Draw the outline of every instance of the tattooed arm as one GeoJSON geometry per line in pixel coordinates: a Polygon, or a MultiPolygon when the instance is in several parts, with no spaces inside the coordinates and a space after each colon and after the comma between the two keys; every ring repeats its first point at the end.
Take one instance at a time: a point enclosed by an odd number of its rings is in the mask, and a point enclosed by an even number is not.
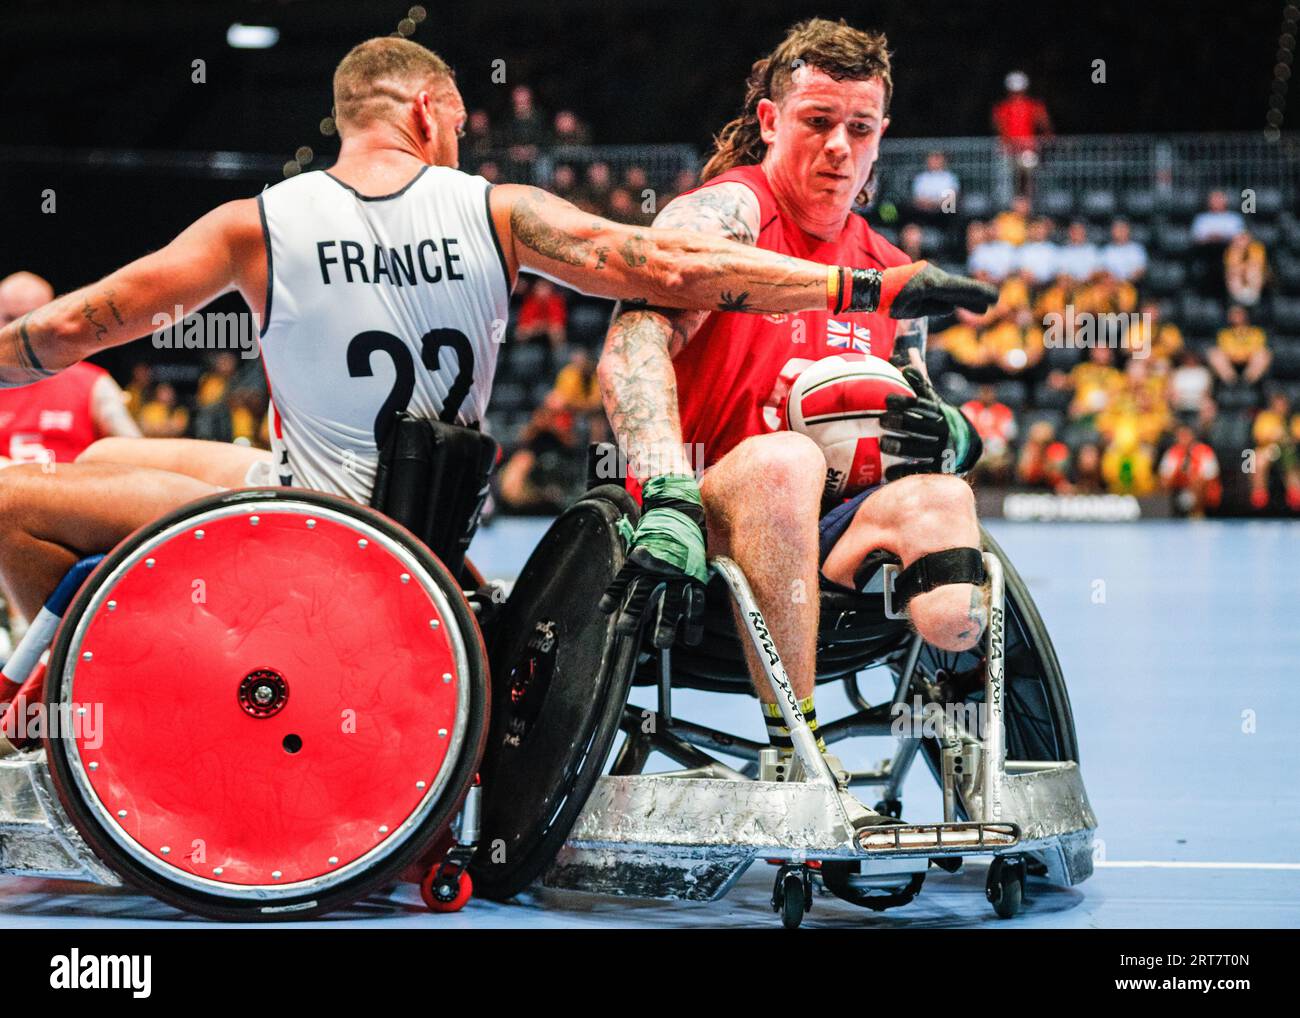
{"type": "Polygon", "coordinates": [[[265,258],[257,256],[264,244],[256,201],[249,199],[222,205],[195,222],[168,245],[125,266],[100,281],[56,299],[0,329],[0,388],[26,385],[46,377],[100,350],[125,343],[158,329],[157,315],[173,316],[178,305],[188,314],[223,293],[239,287],[252,308],[260,312],[265,293],[265,258]]]}
{"type": "MultiPolygon", "coordinates": [[[[707,312],[681,311],[634,306],[628,301],[616,308],[598,367],[598,376],[606,409],[618,441],[630,459],[634,474],[644,479],[655,474],[690,474],[695,470],[682,445],[675,371],[671,363],[706,317],[707,312]]],[[[759,205],[751,190],[739,184],[725,182],[677,199],[661,210],[654,227],[693,231],[753,246],[759,230],[759,205]]]]}
{"type": "Polygon", "coordinates": [[[665,209],[652,228],[618,224],[587,213],[538,188],[513,185],[496,186],[489,196],[495,225],[506,246],[510,267],[538,272],[585,293],[675,308],[755,312],[788,312],[827,307],[827,266],[735,243],[753,243],[757,222],[738,222],[728,208],[737,202],[729,192],[743,189],[756,207],[756,199],[742,186],[729,183],[678,199],[665,209]],[[709,191],[728,189],[728,195],[709,195],[709,191]],[[689,220],[677,221],[690,208],[689,220]]]}

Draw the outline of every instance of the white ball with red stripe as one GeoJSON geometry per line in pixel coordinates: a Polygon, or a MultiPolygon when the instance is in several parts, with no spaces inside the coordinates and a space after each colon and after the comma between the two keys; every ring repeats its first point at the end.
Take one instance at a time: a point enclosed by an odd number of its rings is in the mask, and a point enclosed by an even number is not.
{"type": "Polygon", "coordinates": [[[796,377],[781,409],[785,428],[811,437],[823,451],[827,464],[825,497],[847,498],[883,480],[885,469],[903,460],[880,453],[879,444],[882,433],[879,419],[886,410],[886,399],[890,394],[910,395],[914,394],[897,367],[886,361],[868,354],[847,353],[828,356],[814,362],[796,377]]]}

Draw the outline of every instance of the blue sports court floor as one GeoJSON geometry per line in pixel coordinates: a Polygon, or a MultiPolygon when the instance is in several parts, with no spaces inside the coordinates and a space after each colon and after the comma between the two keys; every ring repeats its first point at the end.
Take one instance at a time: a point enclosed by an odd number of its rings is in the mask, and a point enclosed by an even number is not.
{"type": "MultiPolygon", "coordinates": [[[[933,870],[916,902],[885,914],[868,913],[828,896],[817,898],[806,927],[1300,927],[1300,748],[1294,734],[1300,719],[1300,524],[1209,521],[1125,524],[993,524],[992,531],[1027,580],[1056,645],[1071,691],[1088,793],[1100,821],[1098,869],[1090,881],[1065,890],[1031,881],[1025,911],[1007,923],[996,919],[983,896],[983,866],[978,860],[951,877],[933,870]]],[[[631,901],[538,890],[507,906],[474,900],[459,915],[430,915],[411,885],[320,923],[377,927],[559,927],[778,926],[768,905],[772,868],[756,864],[720,903],[688,905],[631,901]]],[[[198,922],[140,895],[32,880],[0,880],[0,926],[149,926],[198,922]]],[[[545,526],[537,521],[502,520],[480,533],[472,555],[488,576],[513,576],[545,526]]],[[[752,700],[682,692],[674,703],[723,727],[760,739],[763,727],[752,700]]],[[[904,793],[906,815],[926,819],[940,816],[936,786],[923,766],[915,767],[904,793]]],[[[858,740],[859,754],[841,751],[846,762],[860,765],[887,754],[885,742],[858,740]]],[[[818,715],[834,718],[840,706],[830,693],[819,697],[818,715]]]]}

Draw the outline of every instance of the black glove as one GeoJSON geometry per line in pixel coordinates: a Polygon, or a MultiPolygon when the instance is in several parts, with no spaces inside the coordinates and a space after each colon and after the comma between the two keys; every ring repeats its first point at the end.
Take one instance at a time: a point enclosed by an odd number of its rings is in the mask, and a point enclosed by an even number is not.
{"type": "Polygon", "coordinates": [[[632,636],[646,619],[652,624],[652,643],[658,650],[671,646],[680,628],[686,644],[696,644],[702,639],[707,569],[703,510],[698,487],[693,477],[661,476],[649,479],[643,489],[642,514],[638,526],[624,535],[631,545],[625,564],[604,593],[598,607],[607,614],[617,612],[616,632],[632,636]]]}
{"type": "Polygon", "coordinates": [[[941,399],[926,376],[910,365],[901,372],[916,395],[908,396],[893,394],[886,397],[886,412],[879,418],[883,434],[878,445],[882,454],[903,457],[908,461],[886,468],[885,481],[919,473],[965,473],[977,462],[982,452],[982,441],[962,412],[941,399]]]}
{"type": "Polygon", "coordinates": [[[855,311],[882,311],[897,319],[919,318],[949,315],[957,307],[981,313],[998,301],[997,287],[970,278],[949,273],[924,260],[883,270],[852,269],[847,310],[855,311]]]}

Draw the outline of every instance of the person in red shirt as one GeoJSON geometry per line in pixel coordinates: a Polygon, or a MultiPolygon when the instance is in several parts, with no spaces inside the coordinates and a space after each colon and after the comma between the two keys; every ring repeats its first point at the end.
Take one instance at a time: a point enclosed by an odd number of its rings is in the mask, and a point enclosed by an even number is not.
{"type": "MultiPolygon", "coordinates": [[[[125,395],[106,370],[84,361],[62,374],[21,389],[0,390],[0,467],[16,463],[70,463],[95,440],[109,436],[138,437],[141,433],[125,407],[125,395]]],[[[16,272],[0,281],[0,326],[18,319],[52,300],[55,292],[47,281],[29,272],[16,272]]]]}
{"type": "Polygon", "coordinates": [[[978,397],[963,404],[961,410],[972,423],[983,444],[983,453],[976,471],[980,477],[985,477],[991,480],[1009,480],[1012,467],[1011,443],[1016,439],[1017,428],[1013,411],[1007,406],[997,400],[996,389],[991,385],[982,385],[978,397]]]}
{"type": "Polygon", "coordinates": [[[548,353],[548,373],[553,373],[555,354],[566,343],[567,327],[567,303],[565,298],[549,280],[539,277],[534,281],[520,305],[515,328],[515,339],[520,342],[538,341],[546,344],[548,353]]]}
{"type": "Polygon", "coordinates": [[[1219,463],[1212,447],[1198,439],[1195,430],[1185,425],[1178,428],[1174,444],[1164,454],[1158,469],[1163,488],[1174,497],[1176,508],[1197,519],[1205,515],[1205,510],[1217,508],[1221,500],[1222,492],[1219,463]]]}
{"type": "Polygon", "coordinates": [[[1013,71],[1007,75],[1005,82],[1007,93],[994,107],[992,113],[993,125],[1006,148],[1014,153],[1035,149],[1039,139],[1052,136],[1052,127],[1045,103],[1027,94],[1029,79],[1022,71],[1013,71]]]}
{"type": "MultiPolygon", "coordinates": [[[[877,305],[874,313],[812,312],[759,316],[740,315],[748,295],[737,291],[714,312],[680,313],[623,303],[616,311],[598,369],[606,410],[642,492],[642,512],[627,562],[601,601],[625,633],[647,621],[655,646],[666,647],[680,634],[689,643],[699,639],[707,551],[729,556],[744,569],[805,717],[816,730],[812,704],[819,582],[858,590],[864,561],[872,550],[891,551],[907,567],[935,552],[964,547],[949,560],[978,561],[979,534],[971,488],[958,476],[978,455],[978,438],[958,409],[941,404],[924,374],[924,316],[949,312],[955,304],[983,312],[998,296],[991,286],[938,273],[934,298],[906,309],[877,305]],[[821,501],[827,465],[819,447],[805,435],[777,430],[784,369],[850,349],[830,342],[829,323],[852,349],[905,363],[918,398],[891,397],[881,451],[910,457],[886,484],[824,511],[821,501]]],[[[671,201],[654,225],[726,237],[787,255],[874,270],[888,277],[910,261],[852,210],[864,200],[884,132],[892,83],[885,38],[841,23],[816,19],[794,26],[776,50],[753,66],[742,115],[722,129],[700,187],[671,201]]],[[[933,644],[957,651],[976,644],[988,612],[980,574],[972,567],[955,580],[917,592],[907,605],[913,625],[933,644]]],[[[790,740],[762,665],[742,640],[773,745],[789,753],[790,740]]]]}

